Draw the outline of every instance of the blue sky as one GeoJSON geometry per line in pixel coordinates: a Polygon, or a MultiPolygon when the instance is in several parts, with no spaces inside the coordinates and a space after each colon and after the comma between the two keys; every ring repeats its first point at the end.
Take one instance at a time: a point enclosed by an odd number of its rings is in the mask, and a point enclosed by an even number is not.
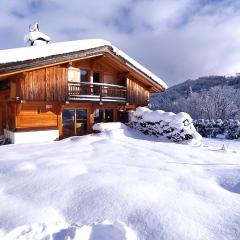
{"type": "Polygon", "coordinates": [[[192,78],[201,76],[217,74],[226,75],[240,72],[240,1],[232,0],[105,0],[99,1],[67,0],[1,0],[0,17],[0,49],[26,46],[22,39],[27,32],[29,23],[39,22],[40,30],[50,36],[54,42],[91,38],[103,38],[110,41],[147,67],[166,81],[170,85],[192,78]]]}

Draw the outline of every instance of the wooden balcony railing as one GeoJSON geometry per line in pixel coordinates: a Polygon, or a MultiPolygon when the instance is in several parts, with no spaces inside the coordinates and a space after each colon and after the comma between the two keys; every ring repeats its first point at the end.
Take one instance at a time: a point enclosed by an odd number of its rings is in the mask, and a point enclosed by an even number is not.
{"type": "Polygon", "coordinates": [[[78,100],[97,101],[101,102],[106,101],[123,102],[127,102],[127,91],[126,87],[117,85],[107,84],[103,83],[75,82],[68,82],[68,100],[78,100]]]}

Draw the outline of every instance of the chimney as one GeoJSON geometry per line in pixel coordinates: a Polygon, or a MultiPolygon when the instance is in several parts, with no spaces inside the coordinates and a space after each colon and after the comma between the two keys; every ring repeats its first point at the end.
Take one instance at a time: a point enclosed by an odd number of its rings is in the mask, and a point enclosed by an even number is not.
{"type": "Polygon", "coordinates": [[[36,21],[36,23],[32,24],[29,25],[29,33],[24,36],[24,40],[28,45],[33,46],[45,45],[50,43],[51,39],[45,34],[39,31],[39,25],[36,21]]]}

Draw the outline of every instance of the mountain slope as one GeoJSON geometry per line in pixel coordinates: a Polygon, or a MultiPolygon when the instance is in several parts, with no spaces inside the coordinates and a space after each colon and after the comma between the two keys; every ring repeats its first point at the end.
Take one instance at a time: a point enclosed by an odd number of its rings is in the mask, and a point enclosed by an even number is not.
{"type": "Polygon", "coordinates": [[[206,77],[201,77],[195,80],[188,80],[182,83],[173,86],[166,90],[166,92],[161,94],[152,94],[151,99],[151,101],[153,101],[157,98],[161,97],[168,98],[173,101],[174,101],[181,97],[186,96],[186,98],[189,92],[190,91],[198,93],[205,91],[208,91],[210,88],[218,86],[230,86],[234,88],[239,88],[240,90],[240,76],[233,77],[217,76],[208,76],[206,77]]]}

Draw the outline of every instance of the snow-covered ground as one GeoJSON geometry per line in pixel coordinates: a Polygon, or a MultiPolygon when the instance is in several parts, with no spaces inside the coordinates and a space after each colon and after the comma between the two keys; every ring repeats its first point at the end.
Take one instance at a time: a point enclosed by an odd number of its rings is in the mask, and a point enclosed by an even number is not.
{"type": "Polygon", "coordinates": [[[18,239],[65,240],[69,239],[82,240],[106,240],[141,239],[162,240],[200,240],[235,240],[240,239],[240,142],[203,139],[203,146],[193,146],[178,144],[145,136],[133,130],[125,129],[116,129],[104,133],[72,138],[58,142],[42,144],[29,144],[0,146],[0,240],[18,239]],[[221,150],[224,142],[226,150],[221,150]]]}

